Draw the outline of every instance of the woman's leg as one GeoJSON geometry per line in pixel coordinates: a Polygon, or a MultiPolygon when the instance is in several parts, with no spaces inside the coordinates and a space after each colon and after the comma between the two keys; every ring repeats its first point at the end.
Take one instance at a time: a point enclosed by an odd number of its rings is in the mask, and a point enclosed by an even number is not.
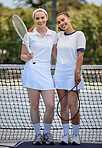
{"type": "MultiPolygon", "coordinates": [[[[76,114],[78,110],[78,100],[77,95],[74,95],[73,92],[71,92],[69,98],[69,106],[71,113],[71,118],[73,118],[76,114]]],[[[77,125],[79,125],[80,121],[80,117],[79,112],[76,117],[72,120],[72,124],[77,125]]],[[[79,91],[78,89],[78,93],[79,95],[79,91]]]]}
{"type": "Polygon", "coordinates": [[[42,97],[43,98],[46,109],[44,115],[44,133],[43,138],[45,143],[48,144],[54,144],[53,138],[51,134],[50,135],[50,130],[54,116],[54,90],[43,90],[45,91],[41,91],[42,97]]]}
{"type": "MultiPolygon", "coordinates": [[[[80,144],[80,140],[78,135],[79,131],[80,118],[79,111],[77,115],[72,121],[72,125],[73,131],[72,142],[70,143],[75,144],[80,144]]],[[[78,110],[78,99],[74,94],[73,96],[73,91],[72,94],[70,93],[69,101],[70,105],[69,104],[71,114],[71,118],[73,118],[76,114],[78,110]]],[[[78,89],[78,93],[79,95],[79,91],[78,89]]]]}
{"type": "Polygon", "coordinates": [[[43,97],[44,103],[46,108],[44,116],[44,122],[50,124],[52,123],[54,115],[54,90],[43,90],[45,91],[41,91],[42,99],[43,97]]]}
{"type": "MultiPolygon", "coordinates": [[[[60,100],[61,110],[61,117],[64,119],[69,120],[69,110],[68,106],[69,108],[68,103],[68,99],[67,94],[66,97],[65,95],[61,101],[60,100]]],[[[66,90],[61,90],[57,89],[57,92],[59,99],[68,91],[66,90]]],[[[62,124],[66,124],[70,122],[68,121],[66,121],[62,120],[62,124]]]]}
{"type": "Polygon", "coordinates": [[[39,90],[35,90],[35,89],[28,88],[27,91],[28,89],[28,94],[30,102],[30,110],[31,120],[33,124],[39,123],[40,121],[39,109],[39,105],[40,91],[39,90]]]}
{"type": "Polygon", "coordinates": [[[40,127],[40,120],[39,109],[39,105],[40,91],[38,90],[33,89],[29,88],[26,90],[28,90],[28,94],[30,102],[30,113],[31,119],[35,132],[36,133],[35,138],[33,142],[33,144],[38,144],[36,143],[41,144],[42,144],[43,136],[42,138],[40,127]]]}
{"type": "MultiPolygon", "coordinates": [[[[61,107],[61,117],[64,119],[69,120],[69,108],[68,99],[67,95],[65,96],[64,96],[60,103],[61,107]]],[[[69,121],[67,121],[61,120],[64,133],[64,135],[60,141],[59,143],[62,144],[66,144],[70,143],[69,130],[69,121]]],[[[68,91],[66,90],[59,90],[58,88],[57,92],[59,99],[68,91]]]]}

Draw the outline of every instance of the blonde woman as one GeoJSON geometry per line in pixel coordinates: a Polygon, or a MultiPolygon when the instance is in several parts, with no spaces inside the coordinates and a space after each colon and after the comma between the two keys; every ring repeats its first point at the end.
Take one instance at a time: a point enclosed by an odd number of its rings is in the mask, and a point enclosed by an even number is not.
{"type": "MultiPolygon", "coordinates": [[[[35,133],[35,138],[33,144],[42,144],[42,142],[45,142],[47,144],[54,144],[54,141],[52,136],[50,132],[50,130],[54,115],[54,87],[50,69],[51,67],[50,63],[51,57],[51,53],[54,46],[57,42],[57,37],[56,32],[51,30],[47,28],[46,23],[48,19],[48,16],[47,11],[41,8],[37,8],[33,13],[34,23],[35,21],[36,26],[33,31],[34,32],[28,32],[29,38],[30,48],[32,52],[33,53],[28,53],[28,51],[26,47],[23,42],[21,54],[21,59],[26,62],[24,69],[22,73],[22,82],[23,88],[27,88],[29,98],[30,102],[30,110],[31,120],[34,127],[35,133]],[[44,114],[44,131],[43,136],[40,129],[40,123],[39,104],[40,95],[41,93],[46,109],[46,110],[44,114]],[[32,59],[34,56],[35,64],[32,64],[32,59]]],[[[26,35],[25,38],[26,40],[26,35]]]]}

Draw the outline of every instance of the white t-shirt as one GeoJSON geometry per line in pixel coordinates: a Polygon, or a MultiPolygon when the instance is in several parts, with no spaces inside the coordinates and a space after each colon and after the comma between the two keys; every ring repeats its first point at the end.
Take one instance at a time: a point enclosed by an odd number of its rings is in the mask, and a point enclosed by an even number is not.
{"type": "MultiPolygon", "coordinates": [[[[45,36],[43,38],[37,31],[35,27],[33,31],[34,32],[28,32],[29,39],[29,43],[31,51],[34,53],[34,59],[35,63],[37,61],[43,62],[50,63],[51,58],[51,54],[53,45],[57,43],[57,34],[56,32],[51,30],[47,28],[47,32],[45,36]]],[[[26,41],[27,36],[25,34],[24,40],[26,41]]],[[[24,42],[23,43],[24,45],[24,42]]]]}
{"type": "Polygon", "coordinates": [[[66,34],[64,31],[60,31],[58,34],[57,52],[57,63],[60,64],[76,65],[77,60],[78,56],[78,51],[81,50],[85,51],[86,41],[84,33],[80,31],[74,31],[74,32],[70,34],[66,34]]]}

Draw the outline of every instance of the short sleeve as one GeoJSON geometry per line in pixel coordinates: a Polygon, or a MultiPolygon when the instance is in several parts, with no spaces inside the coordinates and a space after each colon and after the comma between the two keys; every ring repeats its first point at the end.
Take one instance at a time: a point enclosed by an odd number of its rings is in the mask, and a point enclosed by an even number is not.
{"type": "Polygon", "coordinates": [[[77,52],[81,50],[85,52],[86,44],[86,39],[84,33],[80,31],[78,34],[77,39],[77,52]]]}
{"type": "Polygon", "coordinates": [[[58,39],[57,34],[56,32],[55,32],[53,40],[53,44],[57,44],[58,39]]]}

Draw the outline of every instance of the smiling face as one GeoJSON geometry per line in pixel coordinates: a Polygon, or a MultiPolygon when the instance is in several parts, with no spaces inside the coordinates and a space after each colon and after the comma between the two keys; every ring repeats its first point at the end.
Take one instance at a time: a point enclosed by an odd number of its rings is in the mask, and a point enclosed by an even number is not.
{"type": "Polygon", "coordinates": [[[42,11],[37,11],[34,16],[34,22],[36,23],[37,27],[40,27],[41,28],[46,26],[46,21],[47,23],[48,18],[44,12],[42,11]]]}
{"type": "Polygon", "coordinates": [[[65,15],[66,14],[62,14],[58,16],[57,17],[57,22],[58,26],[60,29],[65,31],[70,29],[71,28],[71,24],[70,21],[71,23],[71,18],[65,15]]]}

